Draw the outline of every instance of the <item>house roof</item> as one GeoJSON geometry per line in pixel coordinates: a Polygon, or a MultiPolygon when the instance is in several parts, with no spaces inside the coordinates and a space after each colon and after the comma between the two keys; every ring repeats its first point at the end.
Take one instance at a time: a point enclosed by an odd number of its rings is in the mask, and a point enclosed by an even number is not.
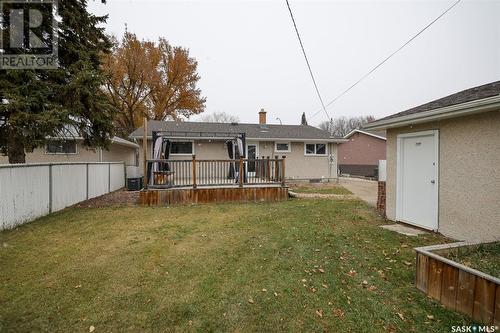
{"type": "MultiPolygon", "coordinates": [[[[494,82],[467,89],[407,110],[385,117],[364,125],[363,129],[379,129],[392,127],[388,125],[396,125],[401,122],[412,120],[435,120],[440,119],[439,115],[443,118],[447,118],[466,115],[462,110],[476,108],[479,106],[491,106],[491,103],[498,103],[500,99],[500,81],[494,82]],[[425,119],[430,116],[433,118],[425,119]]],[[[479,111],[487,111],[493,108],[491,107],[476,110],[479,111]]]]}
{"type": "Polygon", "coordinates": [[[119,137],[115,136],[111,139],[112,143],[113,143],[129,147],[135,148],[139,148],[139,145],[135,143],[119,137]]]}
{"type": "Polygon", "coordinates": [[[350,138],[353,134],[358,133],[359,133],[374,137],[379,139],[386,140],[386,135],[385,131],[365,131],[358,129],[354,129],[343,137],[346,139],[350,138]]]}
{"type": "MultiPolygon", "coordinates": [[[[76,128],[72,125],[68,125],[63,127],[63,128],[57,136],[51,138],[54,139],[62,139],[79,140],[83,140],[83,138],[76,128]]],[[[139,148],[139,145],[135,143],[125,139],[115,136],[114,135],[111,139],[111,143],[134,148],[139,148]]]]}
{"type": "MultiPolygon", "coordinates": [[[[262,140],[266,139],[271,140],[275,139],[282,140],[320,140],[334,142],[343,142],[344,138],[332,138],[328,132],[312,126],[304,125],[278,125],[270,124],[264,125],[244,123],[220,123],[198,122],[160,121],[148,121],[148,137],[152,137],[152,131],[165,131],[172,132],[172,138],[176,138],[181,137],[190,139],[220,137],[217,133],[246,133],[246,139],[262,140]],[[179,136],[175,136],[175,132],[179,132],[179,136]]],[[[140,127],[130,134],[130,138],[142,138],[143,134],[143,127],[140,127]]]]}

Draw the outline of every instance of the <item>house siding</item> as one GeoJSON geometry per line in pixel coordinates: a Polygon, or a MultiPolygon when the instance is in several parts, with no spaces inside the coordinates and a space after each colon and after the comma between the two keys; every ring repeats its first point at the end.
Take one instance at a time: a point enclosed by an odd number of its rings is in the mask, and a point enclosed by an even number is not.
{"type": "Polygon", "coordinates": [[[386,212],[388,219],[396,220],[397,139],[398,134],[437,129],[439,133],[439,232],[447,236],[461,240],[489,240],[500,239],[500,210],[499,206],[500,190],[500,110],[482,114],[393,129],[388,129],[387,136],[387,175],[386,212]]]}
{"type": "MultiPolygon", "coordinates": [[[[304,156],[304,142],[291,142],[291,152],[287,153],[276,153],[274,150],[274,142],[270,141],[258,141],[259,151],[258,157],[263,157],[286,156],[286,177],[294,179],[304,179],[337,178],[336,149],[336,144],[328,144],[328,154],[331,150],[335,160],[330,165],[328,156],[304,156]]],[[[228,159],[227,149],[224,141],[194,140],[194,152],[197,159],[228,159]]],[[[143,173],[143,157],[142,140],[137,140],[140,146],[139,153],[139,167],[142,175],[143,173]]],[[[192,157],[185,155],[171,155],[169,159],[178,160],[189,159],[192,157]]],[[[148,152],[151,152],[151,140],[148,140],[148,152]]],[[[254,143],[250,138],[247,142],[254,143]]]]}
{"type": "MultiPolygon", "coordinates": [[[[77,154],[47,154],[45,147],[37,148],[32,151],[34,152],[26,153],[26,163],[40,163],[63,162],[100,162],[100,153],[98,148],[85,148],[79,140],[77,143],[77,154]]],[[[125,165],[135,165],[135,148],[131,147],[127,147],[115,144],[111,144],[108,150],[102,148],[102,161],[109,162],[125,162],[125,165]]],[[[0,164],[8,164],[8,157],[0,155],[0,164]]]]}
{"type": "Polygon", "coordinates": [[[372,136],[357,132],[350,136],[348,142],[339,144],[338,149],[338,162],[341,173],[345,173],[362,176],[375,176],[375,170],[378,166],[378,160],[386,160],[386,141],[372,136]]]}

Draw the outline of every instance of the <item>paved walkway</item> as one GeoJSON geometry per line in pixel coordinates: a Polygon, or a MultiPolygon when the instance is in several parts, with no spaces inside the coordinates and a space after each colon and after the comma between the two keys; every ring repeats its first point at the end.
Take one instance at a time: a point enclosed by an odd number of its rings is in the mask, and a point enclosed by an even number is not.
{"type": "Polygon", "coordinates": [[[353,178],[339,177],[340,185],[341,185],[353,193],[357,197],[372,206],[376,206],[377,200],[378,185],[377,181],[366,180],[353,178]]]}

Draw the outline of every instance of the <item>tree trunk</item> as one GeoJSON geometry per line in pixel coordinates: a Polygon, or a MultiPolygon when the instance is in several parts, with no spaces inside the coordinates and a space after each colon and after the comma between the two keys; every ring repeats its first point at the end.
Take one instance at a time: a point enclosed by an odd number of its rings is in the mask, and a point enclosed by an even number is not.
{"type": "Polygon", "coordinates": [[[10,143],[8,149],[8,156],[9,162],[10,164],[19,163],[26,163],[25,158],[25,152],[24,145],[21,139],[17,135],[13,134],[11,137],[10,143]]]}

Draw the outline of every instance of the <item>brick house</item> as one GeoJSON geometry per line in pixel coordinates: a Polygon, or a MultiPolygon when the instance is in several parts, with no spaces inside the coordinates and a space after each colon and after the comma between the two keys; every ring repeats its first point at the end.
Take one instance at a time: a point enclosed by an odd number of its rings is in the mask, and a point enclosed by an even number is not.
{"type": "Polygon", "coordinates": [[[344,138],[349,141],[339,144],[338,149],[338,162],[340,174],[344,174],[369,177],[377,177],[378,160],[386,160],[386,143],[385,132],[370,132],[356,129],[348,133],[344,138]]]}

